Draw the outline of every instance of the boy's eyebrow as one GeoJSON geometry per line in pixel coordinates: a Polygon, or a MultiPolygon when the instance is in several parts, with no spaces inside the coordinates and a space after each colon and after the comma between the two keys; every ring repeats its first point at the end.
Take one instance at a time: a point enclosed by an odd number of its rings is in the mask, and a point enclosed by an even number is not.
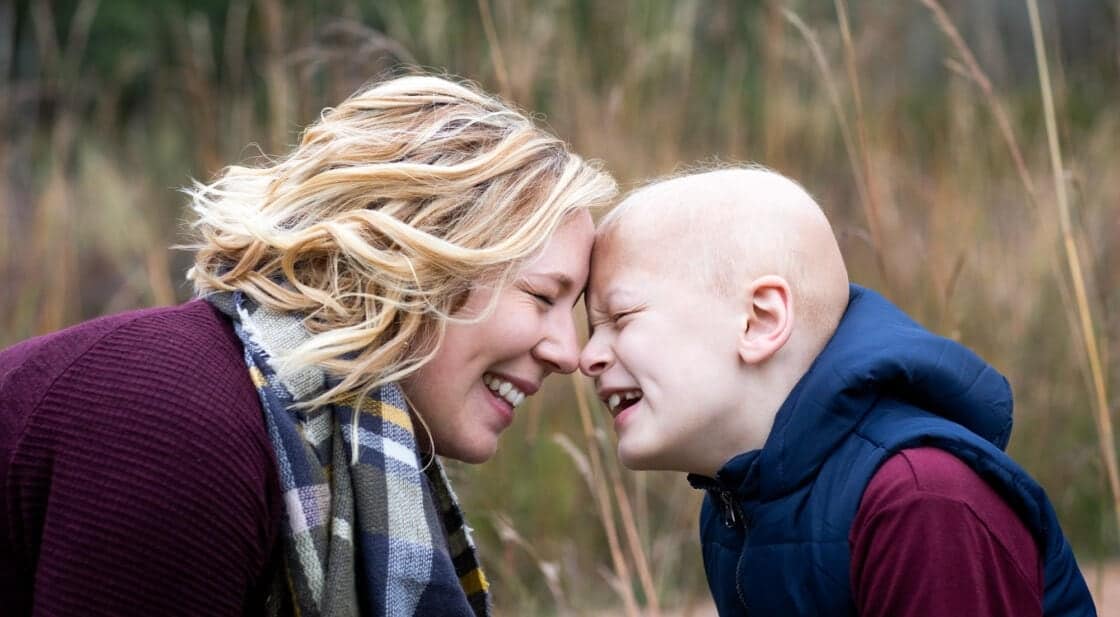
{"type": "Polygon", "coordinates": [[[587,304],[588,314],[595,313],[606,315],[611,313],[611,307],[621,304],[627,304],[629,294],[627,289],[613,286],[609,286],[605,293],[599,294],[592,300],[590,295],[588,295],[589,300],[587,304]]]}
{"type": "Polygon", "coordinates": [[[590,281],[583,291],[583,295],[585,299],[586,310],[589,321],[593,315],[601,315],[607,312],[603,307],[602,309],[603,303],[601,296],[597,296],[593,297],[590,292],[590,281]]]}

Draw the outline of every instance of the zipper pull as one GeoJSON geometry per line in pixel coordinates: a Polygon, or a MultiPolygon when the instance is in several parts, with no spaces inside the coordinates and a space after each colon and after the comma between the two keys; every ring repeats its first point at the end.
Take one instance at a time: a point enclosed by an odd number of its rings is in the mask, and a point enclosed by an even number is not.
{"type": "Polygon", "coordinates": [[[724,507],[724,523],[726,527],[731,528],[738,527],[741,521],[737,514],[738,510],[734,501],[734,497],[730,491],[721,490],[719,494],[724,507]]]}

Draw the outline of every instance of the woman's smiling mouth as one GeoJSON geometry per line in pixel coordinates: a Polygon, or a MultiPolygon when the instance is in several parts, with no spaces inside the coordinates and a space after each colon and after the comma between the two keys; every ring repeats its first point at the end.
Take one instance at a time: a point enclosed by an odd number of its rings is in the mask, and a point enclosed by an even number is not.
{"type": "Polygon", "coordinates": [[[511,382],[490,373],[487,373],[482,377],[485,384],[495,395],[509,403],[512,407],[516,407],[522,403],[528,395],[511,382]]]}

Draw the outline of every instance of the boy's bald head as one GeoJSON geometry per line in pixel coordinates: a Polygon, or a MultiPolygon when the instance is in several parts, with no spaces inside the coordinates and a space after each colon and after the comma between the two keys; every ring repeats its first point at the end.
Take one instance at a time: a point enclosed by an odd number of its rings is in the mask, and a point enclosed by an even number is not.
{"type": "Polygon", "coordinates": [[[768,274],[783,277],[791,287],[801,323],[826,341],[838,323],[848,300],[848,276],[835,237],[821,208],[801,186],[780,174],[761,168],[735,168],[698,173],[657,182],[632,193],[601,222],[596,245],[596,258],[607,257],[613,244],[625,246],[630,257],[640,250],[642,266],[665,274],[707,282],[717,294],[734,297],[754,279],[768,274]]]}
{"type": "Polygon", "coordinates": [[[832,336],[846,307],[849,293],[847,274],[830,225],[812,198],[797,184],[773,172],[755,168],[712,171],[657,182],[632,194],[601,222],[593,252],[586,300],[592,335],[581,353],[580,369],[595,380],[597,392],[615,418],[621,461],[633,469],[669,469],[712,475],[736,453],[763,447],[780,406],[832,336]]]}

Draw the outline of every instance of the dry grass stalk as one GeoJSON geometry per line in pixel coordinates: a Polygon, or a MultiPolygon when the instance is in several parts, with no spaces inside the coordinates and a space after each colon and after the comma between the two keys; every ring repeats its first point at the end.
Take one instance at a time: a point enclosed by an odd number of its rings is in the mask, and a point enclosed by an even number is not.
{"type": "Polygon", "coordinates": [[[1120,480],[1106,387],[1094,326],[1085,286],[1084,277],[1073,234],[1066,189],[1066,181],[1057,131],[1052,92],[1044,43],[1036,0],[1027,0],[1027,4],[1038,67],[1050,156],[1054,178],[1064,248],[1076,296],[1077,309],[1083,341],[1093,380],[1100,445],[1112,494],[1118,530],[1120,530],[1120,480]]]}
{"type": "Polygon", "coordinates": [[[621,480],[619,472],[615,465],[608,465],[610,472],[612,486],[618,503],[620,518],[630,552],[635,564],[648,606],[648,614],[652,617],[659,617],[661,613],[658,597],[647,558],[636,527],[634,514],[626,491],[621,480]]]}
{"type": "MultiPolygon", "coordinates": [[[[11,191],[9,174],[7,172],[9,164],[9,144],[7,139],[2,139],[0,143],[0,177],[0,238],[10,238],[13,226],[10,219],[14,214],[11,207],[11,191]]],[[[15,29],[14,22],[15,12],[14,3],[0,3],[0,74],[10,75],[13,58],[15,29]]],[[[0,126],[14,121],[11,88],[9,83],[8,87],[0,88],[0,126]]],[[[6,241],[0,248],[0,275],[3,275],[12,262],[14,253],[12,242],[6,241]]],[[[16,292],[10,282],[7,286],[9,294],[16,292]]]]}
{"type": "Polygon", "coordinates": [[[981,90],[996,122],[1002,136],[1009,150],[1020,179],[1026,190],[1032,206],[1038,210],[1038,195],[1032,178],[1029,173],[1023,156],[1016,139],[1006,112],[1000,101],[995,95],[992,85],[966,43],[938,0],[920,0],[931,11],[939,28],[945,35],[960,55],[968,74],[981,90]]]}
{"type": "Polygon", "coordinates": [[[38,301],[35,331],[39,333],[49,332],[70,324],[76,317],[77,276],[78,262],[71,185],[67,172],[73,157],[80,122],[77,115],[81,62],[97,7],[96,0],[83,0],[76,8],[64,45],[56,38],[54,17],[47,3],[33,3],[31,14],[36,40],[42,59],[40,80],[45,95],[57,103],[57,117],[50,134],[50,167],[43,193],[35,207],[35,220],[31,254],[36,262],[54,264],[41,286],[26,295],[38,301]]]}
{"type": "Polygon", "coordinates": [[[509,77],[494,23],[488,0],[478,0],[478,4],[482,23],[489,46],[491,57],[502,97],[511,101],[512,93],[509,77]]]}
{"type": "Polygon", "coordinates": [[[847,15],[847,6],[845,0],[834,0],[842,38],[846,69],[851,89],[855,117],[856,135],[860,164],[863,170],[862,181],[865,185],[862,195],[864,199],[864,207],[879,272],[887,292],[890,293],[890,279],[884,257],[883,235],[876,190],[868,145],[867,133],[863,110],[862,95],[856,64],[856,60],[847,15]]]}
{"type": "MultiPolygon", "coordinates": [[[[871,201],[860,155],[841,101],[838,89],[832,77],[832,72],[820,43],[814,33],[796,13],[789,9],[783,9],[784,16],[804,38],[810,50],[821,76],[829,102],[837,119],[861,203],[867,208],[871,201]]],[[[882,247],[872,235],[871,244],[878,264],[885,263],[881,254],[882,247]]],[[[869,226],[872,218],[868,210],[869,226]]],[[[880,265],[880,272],[885,272],[885,268],[880,265]]]]}
{"type": "Polygon", "coordinates": [[[286,69],[284,60],[285,56],[284,8],[278,0],[260,0],[258,4],[268,52],[265,72],[268,95],[269,118],[271,122],[271,135],[269,150],[274,153],[283,150],[288,141],[288,123],[291,113],[291,89],[289,73],[286,69]]]}
{"type": "MultiPolygon", "coordinates": [[[[1069,282],[1061,273],[1056,247],[1046,242],[1052,255],[1051,262],[1059,271],[1056,277],[1067,319],[1073,331],[1081,335],[1097,410],[1095,419],[1109,487],[1113,497],[1113,508],[1120,530],[1120,476],[1118,472],[1113,433],[1102,369],[1078,255],[1072,235],[1053,108],[1052,93],[1036,6],[1032,10],[1033,0],[1028,0],[1028,10],[1032,15],[1031,27],[1035,46],[1046,117],[1047,130],[1058,198],[1059,224],[1074,290],[1070,291],[1069,282]]],[[[965,73],[980,89],[1010,153],[1034,214],[1041,220],[1041,203],[1032,177],[1028,171],[1009,119],[989,80],[946,12],[937,0],[922,0],[923,4],[931,11],[938,26],[960,56],[965,73]]]]}
{"type": "Polygon", "coordinates": [[[578,374],[571,374],[572,382],[585,439],[592,475],[595,480],[593,493],[600,511],[600,519],[606,533],[618,590],[622,597],[627,616],[635,617],[641,614],[630,586],[632,579],[626,560],[621,549],[610,503],[610,495],[593,424],[582,377],[578,374]]]}
{"type": "Polygon", "coordinates": [[[513,545],[522,549],[539,569],[545,581],[554,602],[557,613],[560,617],[571,613],[560,583],[558,568],[555,564],[544,559],[535,549],[531,543],[527,542],[515,528],[510,518],[500,513],[495,513],[492,518],[500,539],[508,545],[513,545]]]}
{"type": "MultiPolygon", "coordinates": [[[[779,90],[782,80],[781,63],[785,50],[785,27],[783,21],[782,8],[777,0],[767,0],[765,7],[765,42],[762,49],[763,82],[767,84],[769,93],[771,88],[785,96],[785,89],[779,90]]],[[[763,152],[770,165],[780,165],[786,154],[782,148],[787,140],[786,114],[770,113],[770,109],[776,104],[776,97],[772,95],[767,97],[764,103],[767,114],[767,121],[763,123],[763,152]]]]}
{"type": "Polygon", "coordinates": [[[157,246],[147,249],[146,262],[146,270],[148,286],[151,290],[153,303],[162,306],[172,305],[176,303],[174,284],[171,277],[166,249],[157,246]]]}
{"type": "MultiPolygon", "coordinates": [[[[946,62],[949,69],[975,83],[980,89],[1013,161],[1017,173],[1027,195],[1031,212],[1039,221],[1043,222],[1041,206],[1033,178],[1028,171],[1020,146],[1003,105],[995,93],[990,81],[951,19],[937,0],[921,0],[933,14],[936,24],[960,56],[962,60],[946,62]]],[[[1080,332],[1080,325],[1076,315],[1077,310],[1071,298],[1073,294],[1066,279],[1059,272],[1055,279],[1059,288],[1059,297],[1065,309],[1064,314],[1075,332],[1080,332]]],[[[1054,243],[1045,242],[1046,249],[1050,254],[1050,262],[1056,266],[1061,261],[1054,243]]]]}

